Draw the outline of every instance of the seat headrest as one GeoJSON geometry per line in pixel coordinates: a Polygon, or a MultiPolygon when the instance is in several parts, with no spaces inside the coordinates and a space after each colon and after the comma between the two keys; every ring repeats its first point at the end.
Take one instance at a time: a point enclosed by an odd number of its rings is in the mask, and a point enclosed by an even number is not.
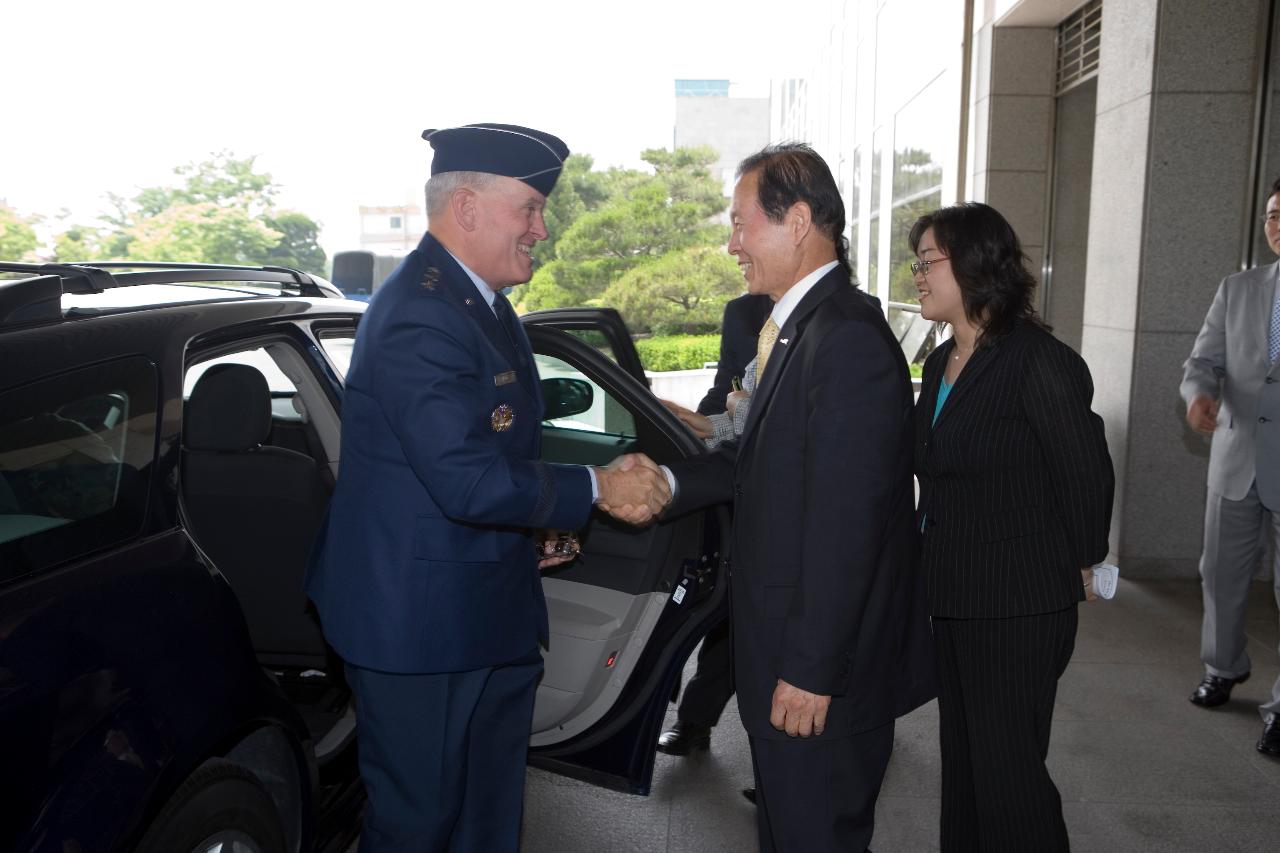
{"type": "Polygon", "coordinates": [[[186,447],[192,450],[219,451],[242,451],[257,447],[267,440],[271,426],[271,396],[266,380],[260,371],[248,364],[217,364],[208,369],[195,384],[186,408],[186,447]]]}

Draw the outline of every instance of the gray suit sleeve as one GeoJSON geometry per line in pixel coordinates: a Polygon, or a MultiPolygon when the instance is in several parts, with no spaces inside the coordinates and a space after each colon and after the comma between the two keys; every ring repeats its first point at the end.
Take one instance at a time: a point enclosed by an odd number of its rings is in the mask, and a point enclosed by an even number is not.
{"type": "Polygon", "coordinates": [[[1184,374],[1180,389],[1181,396],[1189,404],[1195,396],[1204,395],[1216,400],[1220,394],[1221,381],[1226,374],[1226,344],[1225,333],[1227,302],[1227,281],[1225,278],[1219,286],[1194,345],[1190,356],[1184,364],[1184,374]]]}

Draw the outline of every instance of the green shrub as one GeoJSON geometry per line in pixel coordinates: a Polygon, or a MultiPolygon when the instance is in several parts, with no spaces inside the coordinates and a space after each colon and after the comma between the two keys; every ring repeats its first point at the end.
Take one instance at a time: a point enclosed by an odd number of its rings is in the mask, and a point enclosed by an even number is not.
{"type": "Polygon", "coordinates": [[[709,362],[716,362],[719,356],[720,338],[718,334],[704,335],[680,335],[653,337],[640,339],[635,342],[643,365],[648,370],[657,372],[664,371],[699,369],[709,362]]]}

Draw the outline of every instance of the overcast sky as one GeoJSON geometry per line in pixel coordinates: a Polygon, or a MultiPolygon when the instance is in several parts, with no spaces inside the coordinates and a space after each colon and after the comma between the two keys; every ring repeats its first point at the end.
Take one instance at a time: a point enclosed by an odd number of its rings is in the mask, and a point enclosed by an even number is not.
{"type": "Polygon", "coordinates": [[[675,78],[727,78],[757,94],[767,93],[769,79],[805,74],[816,41],[825,41],[829,0],[710,2],[706,0],[647,0],[643,3],[578,0],[449,0],[442,2],[239,0],[192,2],[1,0],[0,22],[5,33],[6,125],[0,132],[0,197],[23,213],[54,216],[65,206],[82,222],[104,209],[107,191],[129,196],[139,187],[174,182],[173,167],[227,148],[238,156],[254,154],[282,187],[282,202],[322,221],[328,251],[356,247],[359,206],[418,202],[431,159],[421,129],[484,121],[525,124],[560,135],[573,150],[593,155],[598,166],[638,166],[641,149],[672,145],[675,78]]]}

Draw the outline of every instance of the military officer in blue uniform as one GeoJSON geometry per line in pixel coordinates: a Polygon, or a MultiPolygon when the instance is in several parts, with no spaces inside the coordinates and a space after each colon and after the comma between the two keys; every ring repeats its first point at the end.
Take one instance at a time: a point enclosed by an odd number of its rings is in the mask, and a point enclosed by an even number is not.
{"type": "Polygon", "coordinates": [[[543,669],[538,643],[548,640],[547,614],[540,581],[537,531],[576,530],[586,522],[594,501],[644,522],[669,496],[665,479],[646,469],[592,468],[538,462],[543,403],[529,343],[501,289],[530,280],[532,246],[547,236],[542,213],[569,149],[551,134],[512,125],[481,124],[423,132],[435,151],[427,191],[429,232],[376,293],[359,327],[343,400],[340,476],[308,572],[307,591],[317,607],[326,638],[343,659],[356,702],[360,768],[370,800],[359,851],[514,851],[518,843],[526,755],[536,683],[543,669]]]}

